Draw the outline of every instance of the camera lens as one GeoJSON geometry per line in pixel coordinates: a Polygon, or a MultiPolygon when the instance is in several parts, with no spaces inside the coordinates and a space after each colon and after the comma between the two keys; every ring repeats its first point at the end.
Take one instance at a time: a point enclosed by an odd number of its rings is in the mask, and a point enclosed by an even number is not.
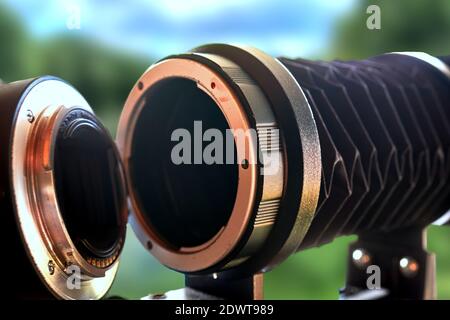
{"type": "Polygon", "coordinates": [[[130,163],[132,187],[135,192],[140,207],[147,220],[171,247],[196,247],[204,244],[214,237],[226,224],[231,214],[236,197],[238,170],[236,163],[227,164],[221,163],[207,164],[194,153],[196,148],[203,150],[208,141],[203,141],[203,133],[212,128],[219,131],[222,137],[226,137],[226,131],[229,127],[226,119],[214,100],[190,79],[172,77],[159,82],[146,91],[139,102],[142,106],[133,134],[130,163]],[[184,144],[187,148],[183,151],[173,153],[177,145],[184,144]],[[182,137],[172,137],[178,128],[182,137]],[[180,160],[174,159],[181,156],[180,160]]]}
{"type": "Polygon", "coordinates": [[[449,71],[443,61],[423,53],[387,54],[360,61],[310,61],[302,59],[273,58],[256,49],[229,45],[214,44],[196,48],[191,52],[167,57],[151,67],[144,73],[129,95],[119,124],[118,139],[130,188],[133,226],[139,238],[160,261],[173,269],[195,276],[220,272],[222,279],[240,278],[270,269],[298,250],[322,245],[342,235],[389,234],[411,229],[421,230],[443,215],[449,208],[449,134],[448,105],[449,71]],[[243,151],[236,142],[237,166],[174,165],[170,155],[175,146],[170,135],[179,128],[187,128],[190,134],[196,120],[201,120],[205,128],[254,130],[257,138],[243,151]]]}

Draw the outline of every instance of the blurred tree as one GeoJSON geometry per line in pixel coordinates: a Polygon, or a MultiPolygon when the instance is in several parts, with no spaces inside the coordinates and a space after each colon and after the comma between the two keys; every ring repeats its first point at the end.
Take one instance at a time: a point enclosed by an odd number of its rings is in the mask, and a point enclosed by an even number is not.
{"type": "Polygon", "coordinates": [[[0,5],[0,39],[2,39],[2,43],[0,47],[0,79],[6,81],[10,81],[19,75],[25,74],[27,69],[27,64],[23,61],[22,56],[29,46],[30,40],[25,30],[19,22],[18,18],[8,9],[0,5]]]}
{"type": "Polygon", "coordinates": [[[364,0],[358,2],[352,13],[336,25],[331,58],[348,59],[359,59],[387,52],[398,51],[422,51],[436,55],[450,54],[450,0],[436,0],[432,1],[416,0],[364,0]],[[381,30],[369,30],[366,25],[366,21],[369,16],[366,12],[367,7],[372,4],[379,5],[381,12],[381,30]]]}
{"type": "Polygon", "coordinates": [[[131,88],[139,77],[152,62],[152,59],[134,55],[127,54],[100,44],[94,40],[66,34],[35,42],[19,22],[20,20],[7,8],[0,6],[0,38],[2,42],[0,49],[0,78],[6,81],[12,81],[34,77],[47,74],[56,76],[66,80],[73,85],[83,94],[94,109],[101,117],[105,118],[107,126],[114,131],[118,115],[131,88]]]}

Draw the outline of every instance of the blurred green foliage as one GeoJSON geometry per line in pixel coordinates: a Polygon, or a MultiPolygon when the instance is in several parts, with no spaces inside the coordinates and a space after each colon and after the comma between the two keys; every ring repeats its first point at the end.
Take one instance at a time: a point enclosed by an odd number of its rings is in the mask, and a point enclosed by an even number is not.
{"type": "Polygon", "coordinates": [[[110,129],[115,129],[117,117],[131,88],[140,76],[154,60],[124,52],[101,45],[92,39],[87,39],[76,35],[66,34],[48,39],[37,40],[27,33],[19,19],[8,9],[0,6],[0,38],[3,42],[0,48],[0,78],[4,81],[11,81],[36,77],[40,75],[53,75],[69,81],[73,86],[80,90],[91,105],[110,129]]]}
{"type": "Polygon", "coordinates": [[[333,43],[333,48],[330,52],[331,58],[348,59],[362,59],[371,56],[388,52],[401,51],[421,51],[436,55],[448,55],[450,51],[450,0],[435,0],[431,1],[417,0],[364,0],[359,1],[351,14],[340,21],[334,30],[333,43]],[[381,30],[369,30],[366,26],[366,21],[369,15],[365,9],[372,4],[380,6],[381,16],[381,30]]]}
{"type": "MultiPolygon", "coordinates": [[[[123,52],[100,45],[92,40],[66,35],[38,41],[27,32],[18,18],[7,8],[0,6],[0,78],[7,82],[47,74],[58,76],[70,82],[84,95],[109,128],[114,132],[119,113],[129,91],[137,79],[151,63],[151,59],[123,52]]],[[[450,1],[445,0],[425,1],[397,1],[362,1],[354,8],[353,13],[337,24],[330,50],[323,57],[347,59],[363,58],[385,52],[393,51],[418,50],[438,55],[450,53],[450,1]],[[369,4],[378,4],[381,9],[381,30],[371,31],[366,28],[366,9],[369,4]]],[[[336,299],[338,290],[344,283],[347,246],[356,237],[342,237],[327,245],[296,254],[273,271],[265,275],[265,297],[275,299],[336,299]]],[[[138,298],[148,294],[183,287],[183,276],[162,266],[146,252],[129,229],[118,277],[110,293],[130,298],[138,298]]],[[[450,299],[450,228],[431,227],[429,234],[429,249],[437,254],[438,298],[450,299]]]]}

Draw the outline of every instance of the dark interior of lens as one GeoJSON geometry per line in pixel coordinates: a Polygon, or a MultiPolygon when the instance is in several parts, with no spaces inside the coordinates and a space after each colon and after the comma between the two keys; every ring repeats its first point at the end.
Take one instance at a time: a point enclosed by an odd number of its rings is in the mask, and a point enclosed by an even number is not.
{"type": "MultiPolygon", "coordinates": [[[[173,77],[159,82],[148,89],[140,102],[143,108],[138,118],[133,136],[130,164],[133,191],[137,199],[139,207],[157,234],[174,247],[190,247],[203,244],[216,235],[227,222],[231,214],[235,201],[238,179],[238,168],[234,159],[231,164],[221,163],[207,164],[202,159],[201,164],[194,164],[195,143],[203,149],[212,142],[199,140],[194,135],[194,121],[201,121],[202,133],[211,128],[219,129],[224,138],[229,126],[224,116],[215,102],[210,96],[198,88],[196,82],[183,78],[173,77]],[[191,147],[191,163],[175,164],[171,156],[173,150],[181,141],[188,142],[191,147]],[[181,127],[190,133],[190,142],[182,138],[171,141],[172,133],[181,127]]],[[[236,152],[233,143],[231,147],[235,158],[236,152]]],[[[178,155],[185,156],[184,149],[178,155]]]]}
{"type": "Polygon", "coordinates": [[[59,207],[68,232],[78,251],[85,257],[105,258],[109,257],[117,251],[123,239],[126,225],[126,218],[124,218],[125,194],[123,177],[120,171],[120,162],[113,140],[93,115],[80,109],[74,109],[66,116],[59,129],[56,140],[54,155],[54,172],[56,192],[59,207]]]}

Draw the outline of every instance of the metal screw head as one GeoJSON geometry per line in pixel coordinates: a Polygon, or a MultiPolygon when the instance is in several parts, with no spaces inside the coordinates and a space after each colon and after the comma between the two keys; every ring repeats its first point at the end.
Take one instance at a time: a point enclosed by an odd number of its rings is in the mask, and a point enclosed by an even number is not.
{"type": "Polygon", "coordinates": [[[35,118],[33,112],[31,110],[27,110],[27,119],[29,123],[30,123],[34,122],[35,118]]]}
{"type": "Polygon", "coordinates": [[[48,265],[48,270],[50,275],[53,275],[55,272],[55,262],[54,264],[53,260],[49,260],[48,265]]]}
{"type": "Polygon", "coordinates": [[[249,165],[249,161],[247,159],[243,159],[241,165],[243,169],[248,169],[249,165]]]}
{"type": "Polygon", "coordinates": [[[400,259],[399,263],[400,271],[403,276],[411,278],[412,277],[416,276],[419,270],[419,266],[418,262],[414,259],[410,257],[404,257],[400,259]]]}
{"type": "Polygon", "coordinates": [[[355,249],[352,254],[352,260],[356,267],[360,268],[361,269],[367,268],[367,266],[369,266],[371,262],[371,258],[369,254],[363,249],[355,249]]]}

